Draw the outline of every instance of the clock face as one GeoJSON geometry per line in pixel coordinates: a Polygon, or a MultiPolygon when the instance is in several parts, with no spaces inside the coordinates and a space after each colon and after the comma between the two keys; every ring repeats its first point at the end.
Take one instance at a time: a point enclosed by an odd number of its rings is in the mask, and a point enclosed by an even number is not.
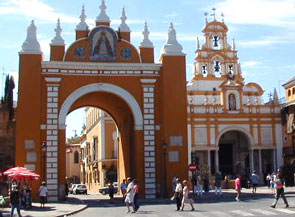
{"type": "Polygon", "coordinates": [[[75,57],[81,59],[85,58],[85,53],[86,55],[85,48],[83,47],[76,47],[75,50],[75,57]]]}
{"type": "Polygon", "coordinates": [[[131,59],[131,48],[122,48],[121,51],[121,58],[125,60],[127,60],[131,59]]]}

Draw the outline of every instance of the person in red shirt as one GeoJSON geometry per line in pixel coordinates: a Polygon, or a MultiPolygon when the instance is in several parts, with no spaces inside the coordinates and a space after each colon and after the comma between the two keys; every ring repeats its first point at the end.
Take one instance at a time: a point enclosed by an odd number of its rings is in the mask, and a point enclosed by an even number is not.
{"type": "Polygon", "coordinates": [[[134,202],[135,210],[136,212],[139,208],[138,202],[137,201],[139,194],[139,187],[137,183],[137,180],[134,179],[133,184],[134,182],[134,188],[133,186],[134,190],[134,194],[135,192],[134,198],[134,202]]]}
{"type": "Polygon", "coordinates": [[[239,202],[240,202],[241,196],[241,175],[238,175],[237,179],[235,181],[235,189],[237,192],[237,197],[235,199],[239,202]]]}

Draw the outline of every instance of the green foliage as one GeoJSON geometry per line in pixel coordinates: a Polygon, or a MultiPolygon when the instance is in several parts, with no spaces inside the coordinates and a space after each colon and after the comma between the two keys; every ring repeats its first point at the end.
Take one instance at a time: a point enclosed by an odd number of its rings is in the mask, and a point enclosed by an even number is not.
{"type": "Polygon", "coordinates": [[[78,136],[73,136],[69,138],[68,137],[67,142],[69,144],[79,144],[80,142],[80,137],[78,136]]]}

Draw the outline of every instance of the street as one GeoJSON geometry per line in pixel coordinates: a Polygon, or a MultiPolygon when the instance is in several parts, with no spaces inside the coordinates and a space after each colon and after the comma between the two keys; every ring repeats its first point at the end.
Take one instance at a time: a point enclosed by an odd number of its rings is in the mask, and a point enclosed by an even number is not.
{"type": "Polygon", "coordinates": [[[255,195],[257,196],[248,195],[240,202],[236,202],[234,199],[234,195],[226,195],[216,198],[210,193],[213,196],[202,199],[198,198],[194,204],[195,208],[195,212],[189,211],[190,207],[189,204],[185,206],[185,211],[177,212],[175,204],[167,200],[156,200],[148,202],[144,200],[140,201],[142,205],[141,206],[137,213],[126,213],[126,208],[122,202],[117,199],[116,202],[110,202],[107,196],[96,195],[78,196],[81,199],[88,204],[89,208],[73,216],[76,217],[93,217],[98,215],[103,217],[116,216],[130,216],[153,217],[208,217],[224,217],[247,216],[261,216],[265,217],[272,216],[295,216],[295,195],[291,194],[287,195],[287,197],[290,207],[286,209],[281,199],[275,209],[271,208],[270,206],[273,201],[272,195],[255,195]]]}

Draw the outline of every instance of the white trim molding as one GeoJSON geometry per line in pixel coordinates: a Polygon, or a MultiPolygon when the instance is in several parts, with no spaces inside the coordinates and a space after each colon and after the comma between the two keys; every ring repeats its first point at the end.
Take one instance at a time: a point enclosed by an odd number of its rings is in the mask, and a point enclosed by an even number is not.
{"type": "Polygon", "coordinates": [[[124,100],[128,105],[133,115],[135,123],[135,130],[142,130],[143,128],[143,117],[141,109],[138,103],[134,97],[134,96],[124,89],[118,86],[112,84],[102,83],[94,83],[92,84],[86,85],[81,87],[70,94],[63,103],[60,110],[59,117],[59,126],[64,125],[65,125],[66,117],[69,111],[69,110],[76,100],[87,94],[94,92],[106,92],[114,94],[118,96],[124,100]]]}

